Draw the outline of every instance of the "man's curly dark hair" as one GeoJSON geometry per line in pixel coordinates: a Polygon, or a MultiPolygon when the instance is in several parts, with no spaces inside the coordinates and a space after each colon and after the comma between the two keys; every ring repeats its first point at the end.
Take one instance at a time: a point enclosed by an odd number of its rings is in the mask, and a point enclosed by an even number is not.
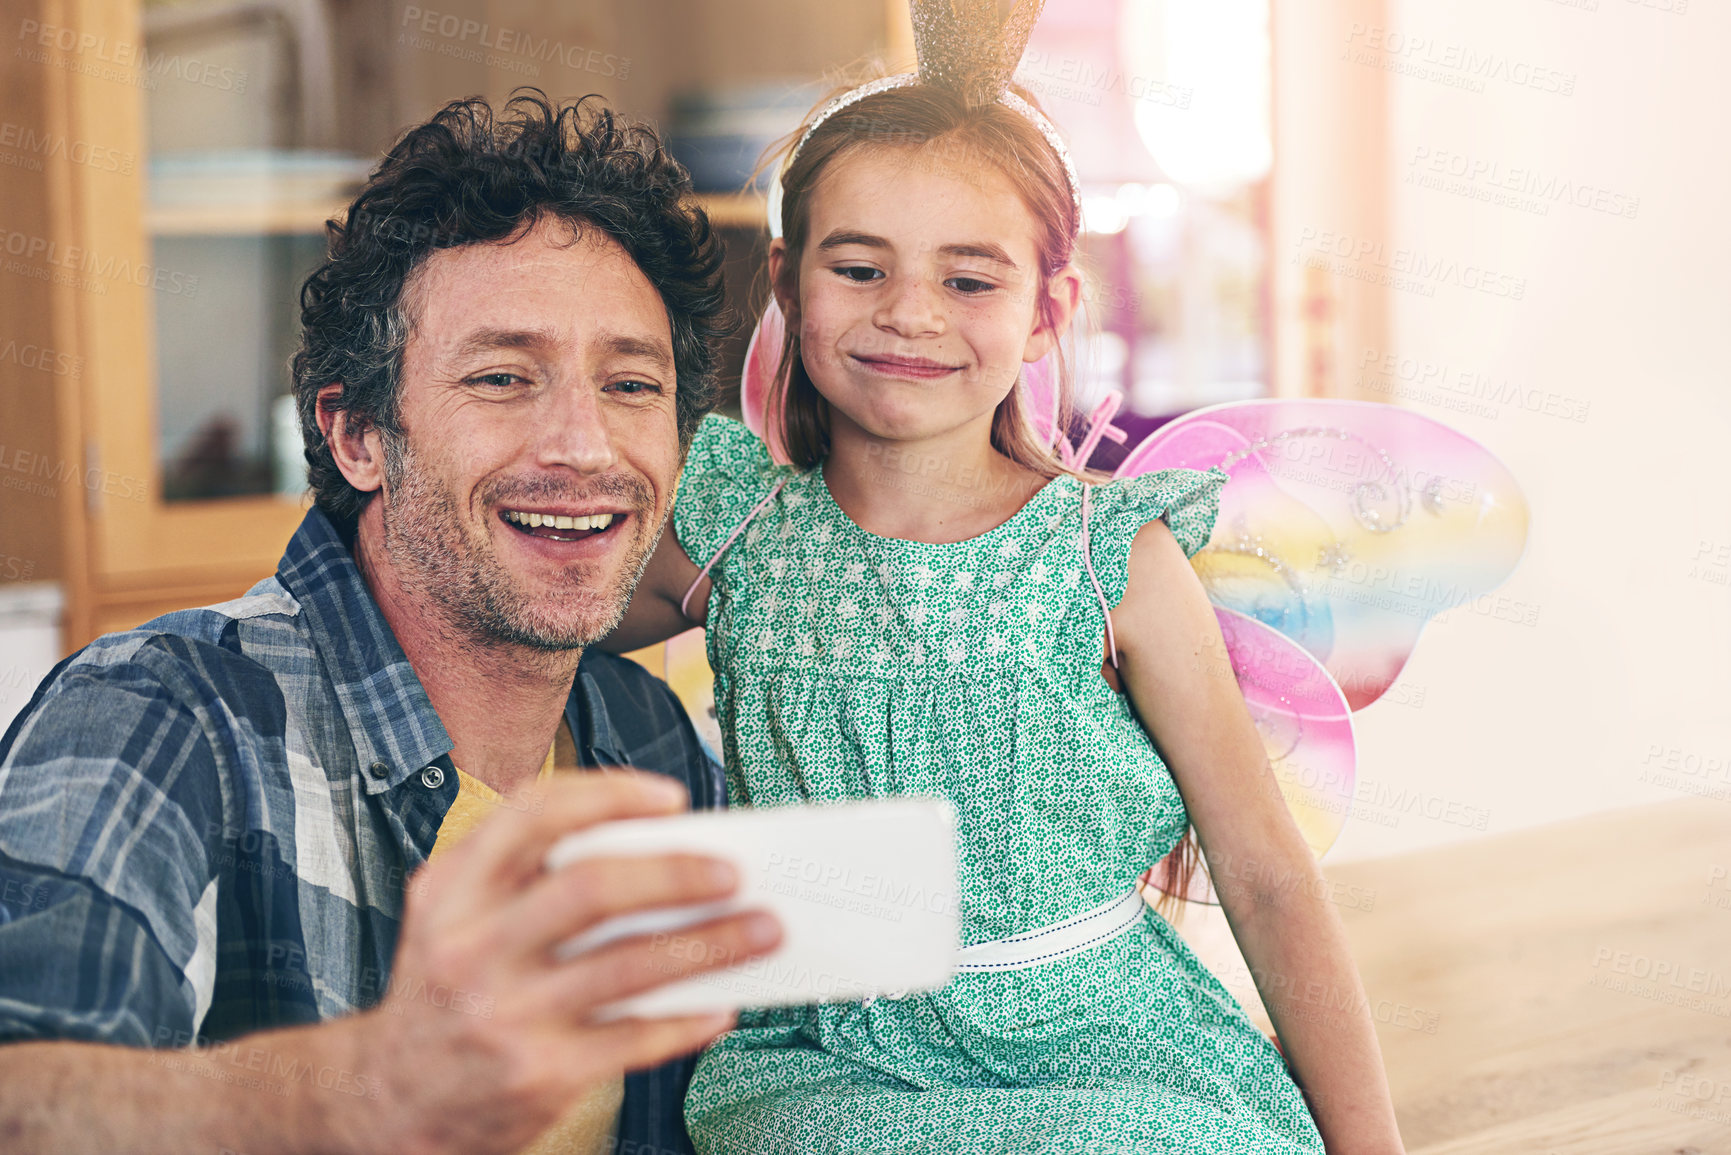
{"type": "Polygon", "coordinates": [[[328,383],[343,384],[339,407],[361,428],[376,427],[389,447],[400,446],[399,394],[403,352],[414,322],[403,300],[404,287],[421,263],[437,249],[505,240],[546,216],[564,220],[579,230],[596,227],[621,246],[659,293],[669,315],[675,364],[678,436],[683,449],[714,402],[717,343],[727,330],[722,280],[723,248],[705,213],[692,202],[690,178],[648,126],[624,121],[593,94],[556,108],[538,89],[519,89],[498,115],[480,98],[454,101],[403,136],[371,175],[343,220],[327,223],[327,259],[301,286],[301,345],[291,364],[314,502],[329,515],[352,519],[373,495],[355,490],[343,476],[317,423],[317,394],[328,383]]]}

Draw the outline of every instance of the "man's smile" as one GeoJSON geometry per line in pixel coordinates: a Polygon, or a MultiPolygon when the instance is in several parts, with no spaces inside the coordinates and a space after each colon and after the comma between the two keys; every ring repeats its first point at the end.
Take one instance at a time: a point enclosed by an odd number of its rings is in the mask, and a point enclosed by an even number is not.
{"type": "Polygon", "coordinates": [[[581,512],[546,509],[505,509],[500,517],[515,530],[524,535],[548,541],[575,542],[603,536],[617,536],[616,528],[631,515],[623,511],[599,511],[581,512]]]}

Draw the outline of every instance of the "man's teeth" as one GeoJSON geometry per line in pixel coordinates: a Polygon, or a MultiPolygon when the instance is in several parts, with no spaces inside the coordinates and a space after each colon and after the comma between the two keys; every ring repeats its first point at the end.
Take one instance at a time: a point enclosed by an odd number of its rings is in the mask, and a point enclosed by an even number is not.
{"type": "Polygon", "coordinates": [[[581,516],[546,515],[537,513],[524,513],[516,511],[506,511],[503,516],[509,521],[529,528],[546,527],[561,529],[596,530],[608,528],[615,515],[609,513],[581,516]]]}

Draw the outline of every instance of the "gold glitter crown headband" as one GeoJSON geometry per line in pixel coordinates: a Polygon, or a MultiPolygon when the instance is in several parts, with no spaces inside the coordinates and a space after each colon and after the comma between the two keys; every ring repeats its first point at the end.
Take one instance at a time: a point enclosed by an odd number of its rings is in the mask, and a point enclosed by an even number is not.
{"type": "MultiPolygon", "coordinates": [[[[1041,134],[1063,164],[1074,210],[1072,241],[1081,227],[1081,202],[1079,178],[1067,148],[1052,123],[1025,99],[1007,89],[1045,0],[1016,0],[1007,16],[998,19],[998,0],[912,0],[911,7],[918,71],[874,79],[831,100],[813,118],[779,169],[785,173],[817,128],[835,114],[860,101],[884,91],[921,84],[950,89],[962,97],[968,108],[998,102],[1026,118],[1041,134]]],[[[782,236],[780,175],[770,193],[768,209],[771,234],[782,236]]]]}

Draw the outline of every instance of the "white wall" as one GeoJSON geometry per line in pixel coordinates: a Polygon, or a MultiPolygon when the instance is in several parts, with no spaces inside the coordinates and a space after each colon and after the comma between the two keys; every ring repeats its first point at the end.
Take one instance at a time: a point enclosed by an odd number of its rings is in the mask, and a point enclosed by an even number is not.
{"type": "MultiPolygon", "coordinates": [[[[1489,813],[1484,831],[1373,803],[1372,812],[1399,824],[1353,818],[1327,861],[1379,856],[1697,792],[1731,821],[1731,457],[1731,70],[1724,61],[1731,11],[1713,0],[1596,0],[1596,9],[1547,0],[1389,0],[1381,62],[1395,58],[1457,78],[1471,75],[1452,61],[1495,54],[1507,76],[1574,90],[1568,95],[1489,76],[1481,93],[1412,74],[1390,73],[1388,248],[1487,266],[1525,281],[1520,301],[1441,283],[1433,295],[1390,293],[1389,350],[1515,386],[1564,410],[1588,407],[1581,422],[1491,401],[1489,413],[1461,412],[1438,401],[1461,393],[1409,393],[1402,402],[1442,418],[1491,447],[1522,481],[1534,515],[1527,555],[1501,593],[1539,607],[1530,628],[1460,610],[1425,632],[1402,679],[1423,695],[1421,705],[1376,704],[1358,715],[1361,780],[1489,813]],[[1405,183],[1414,158],[1446,151],[1639,200],[1632,218],[1543,198],[1548,214],[1405,183]],[[1675,773],[1675,784],[1643,781],[1643,772],[1675,773]],[[1428,38],[1429,46],[1411,51],[1405,38],[1428,38]]],[[[1342,371],[1353,385],[1364,349],[1342,349],[1342,371]]],[[[1353,35],[1344,24],[1323,42],[1341,50],[1353,35]]],[[[1346,58],[1338,69],[1376,67],[1346,58]]]]}

